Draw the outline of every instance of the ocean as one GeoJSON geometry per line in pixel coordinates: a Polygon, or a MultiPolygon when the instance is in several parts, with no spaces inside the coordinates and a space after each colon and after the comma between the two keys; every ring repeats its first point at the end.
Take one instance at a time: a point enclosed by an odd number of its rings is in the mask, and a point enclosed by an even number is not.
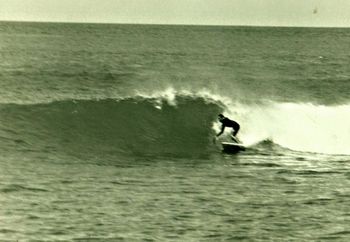
{"type": "Polygon", "coordinates": [[[350,29],[334,28],[238,27],[43,23],[0,22],[0,241],[306,241],[350,241],[350,29]],[[215,144],[212,139],[221,128],[216,116],[220,113],[239,122],[241,127],[238,137],[247,147],[246,151],[235,154],[222,153],[220,142],[229,141],[229,129],[215,144]]]}

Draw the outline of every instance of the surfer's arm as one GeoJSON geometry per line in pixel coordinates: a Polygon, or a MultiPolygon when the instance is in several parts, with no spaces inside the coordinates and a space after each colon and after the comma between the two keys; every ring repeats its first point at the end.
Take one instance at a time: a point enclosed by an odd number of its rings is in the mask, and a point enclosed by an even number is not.
{"type": "Polygon", "coordinates": [[[225,128],[224,124],[223,126],[222,124],[221,131],[215,136],[218,137],[224,132],[225,128]]]}

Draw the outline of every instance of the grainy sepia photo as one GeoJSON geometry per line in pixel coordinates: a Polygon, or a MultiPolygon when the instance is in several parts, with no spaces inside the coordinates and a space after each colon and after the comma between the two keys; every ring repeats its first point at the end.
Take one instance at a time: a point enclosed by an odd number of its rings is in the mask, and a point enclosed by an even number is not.
{"type": "Polygon", "coordinates": [[[57,0],[0,0],[0,241],[273,241],[350,241],[350,0],[344,0],[57,0]]]}

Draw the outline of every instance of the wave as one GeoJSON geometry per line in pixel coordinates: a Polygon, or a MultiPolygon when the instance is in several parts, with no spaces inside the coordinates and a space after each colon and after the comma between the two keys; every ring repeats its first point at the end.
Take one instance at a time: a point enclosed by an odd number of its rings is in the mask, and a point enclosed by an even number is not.
{"type": "Polygon", "coordinates": [[[270,150],[282,153],[291,150],[331,154],[350,154],[348,147],[350,143],[350,105],[326,106],[303,103],[279,103],[264,101],[257,103],[244,103],[203,91],[198,93],[180,92],[169,89],[165,91],[151,94],[139,93],[131,97],[115,99],[88,100],[67,100],[33,104],[0,104],[0,146],[3,151],[39,152],[43,154],[62,154],[82,158],[92,157],[145,156],[163,156],[180,157],[207,156],[213,152],[212,137],[220,129],[220,125],[216,120],[217,114],[223,112],[227,116],[239,122],[241,126],[239,137],[246,145],[256,147],[260,149],[268,145],[270,150]]]}
{"type": "Polygon", "coordinates": [[[222,111],[220,105],[200,97],[192,97],[180,96],[176,97],[176,104],[162,98],[148,98],[137,96],[137,97],[118,100],[113,99],[97,100],[80,100],[62,101],[45,104],[20,105],[14,104],[3,105],[0,110],[1,116],[0,137],[1,147],[10,149],[9,142],[15,149],[38,151],[50,153],[62,153],[81,158],[90,157],[118,156],[122,155],[147,156],[169,155],[178,157],[185,156],[198,156],[207,154],[210,147],[210,140],[213,134],[212,124],[218,113],[222,111]]]}

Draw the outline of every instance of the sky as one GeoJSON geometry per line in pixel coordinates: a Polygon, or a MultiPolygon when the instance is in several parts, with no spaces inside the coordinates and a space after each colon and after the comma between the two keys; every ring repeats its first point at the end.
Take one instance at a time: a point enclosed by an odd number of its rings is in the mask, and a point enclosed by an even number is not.
{"type": "Polygon", "coordinates": [[[66,22],[124,23],[161,24],[219,25],[242,25],[265,26],[299,26],[322,27],[350,27],[350,0],[0,0],[0,20],[23,21],[66,22]]]}

